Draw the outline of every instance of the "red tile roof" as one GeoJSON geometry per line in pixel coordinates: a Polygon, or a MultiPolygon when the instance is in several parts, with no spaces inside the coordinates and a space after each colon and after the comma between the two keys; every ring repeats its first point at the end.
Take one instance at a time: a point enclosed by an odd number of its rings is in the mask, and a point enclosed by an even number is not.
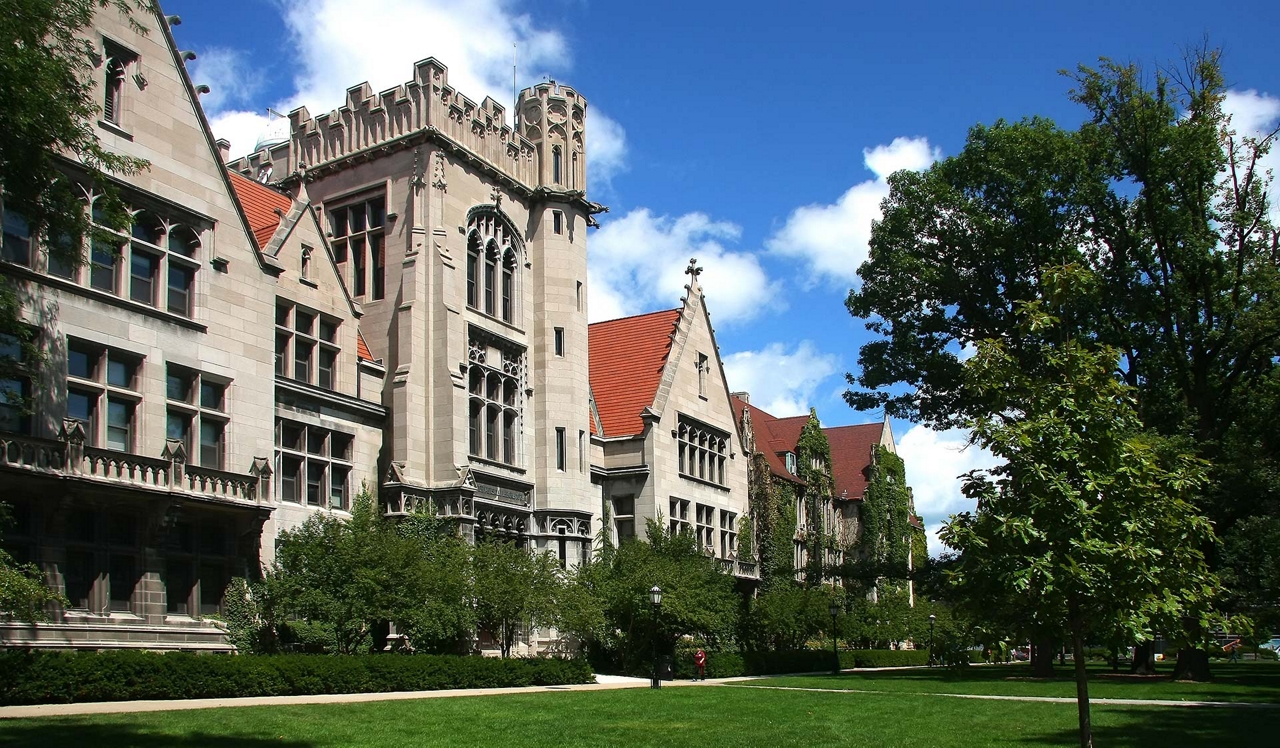
{"type": "Polygon", "coordinates": [[[861,500],[865,493],[870,475],[872,446],[879,443],[883,433],[883,422],[857,425],[824,428],[831,451],[833,465],[834,495],[852,500],[861,500]]]}
{"type": "Polygon", "coordinates": [[[290,210],[294,201],[289,197],[250,179],[234,171],[228,170],[235,193],[245,213],[259,249],[263,249],[274,234],[281,221],[282,215],[290,210]]]}
{"type": "Polygon", "coordinates": [[[744,402],[741,398],[735,396],[731,398],[734,409],[736,422],[741,424],[744,411],[749,410],[756,442],[756,452],[764,456],[772,474],[776,477],[795,483],[804,485],[804,481],[797,476],[788,472],[780,453],[795,452],[800,432],[809,416],[778,419],[757,407],[744,402]],[[790,422],[799,420],[798,428],[790,422]]]}
{"type": "Polygon", "coordinates": [[[642,410],[653,403],[672,344],[672,336],[683,309],[668,310],[602,322],[589,325],[589,371],[591,387],[605,438],[638,434],[643,431],[642,410]]]}
{"type": "Polygon", "coordinates": [[[358,358],[365,361],[374,362],[375,360],[370,351],[364,338],[362,333],[358,329],[357,334],[357,350],[358,358]]]}

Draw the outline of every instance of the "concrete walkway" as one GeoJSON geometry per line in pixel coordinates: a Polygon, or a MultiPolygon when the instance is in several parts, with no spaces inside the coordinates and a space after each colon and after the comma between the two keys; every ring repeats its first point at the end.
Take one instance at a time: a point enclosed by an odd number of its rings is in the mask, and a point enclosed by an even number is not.
{"type": "MultiPolygon", "coordinates": [[[[206,699],[99,702],[0,707],[0,719],[173,711],[196,709],[260,706],[293,706],[319,704],[343,704],[385,701],[539,693],[554,691],[598,691],[649,687],[649,679],[620,676],[596,675],[597,683],[549,686],[348,694],[334,694],[206,699]]],[[[1017,701],[1074,704],[1075,698],[886,691],[754,685],[751,681],[775,678],[779,675],[711,678],[703,681],[664,681],[663,687],[711,687],[726,686],[754,689],[854,694],[933,696],[969,699],[1017,701]]],[[[1280,708],[1280,704],[1268,703],[1156,700],[1093,698],[1090,703],[1106,705],[1192,707],[1280,708]]],[[[845,670],[844,672],[856,672],[891,668],[845,670]]]]}
{"type": "MultiPolygon", "coordinates": [[[[744,684],[738,687],[765,690],[802,691],[837,693],[918,696],[932,696],[969,699],[1074,704],[1078,701],[1073,697],[1057,697],[1023,696],[897,691],[771,686],[744,684]]],[[[1136,699],[1096,698],[1090,697],[1090,704],[1108,705],[1179,707],[1215,707],[1280,709],[1280,704],[1260,702],[1231,702],[1136,699]]]]}

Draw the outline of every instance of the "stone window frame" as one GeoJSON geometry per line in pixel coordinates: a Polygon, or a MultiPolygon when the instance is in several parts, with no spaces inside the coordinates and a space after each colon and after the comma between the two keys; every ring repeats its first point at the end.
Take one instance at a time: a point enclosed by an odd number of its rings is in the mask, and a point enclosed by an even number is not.
{"type": "Polygon", "coordinates": [[[729,433],[678,413],[678,424],[673,436],[677,438],[678,473],[685,478],[722,487],[726,486],[726,462],[729,452],[729,433]]]}
{"type": "Polygon", "coordinates": [[[305,383],[329,391],[337,391],[342,381],[341,372],[342,352],[340,342],[342,319],[277,295],[275,319],[275,376],[305,383]],[[299,352],[305,349],[307,354],[299,359],[299,352]],[[301,366],[305,366],[304,376],[299,376],[301,366]]]}
{"type": "Polygon", "coordinates": [[[0,433],[12,433],[29,436],[33,435],[34,425],[31,409],[32,385],[32,368],[26,358],[26,350],[37,348],[34,340],[24,343],[18,336],[7,333],[0,333],[0,359],[6,359],[13,364],[8,376],[0,378],[0,433]]]}
{"type": "Polygon", "coordinates": [[[561,472],[567,471],[568,464],[567,445],[567,437],[565,427],[555,427],[556,469],[561,472]]]}
{"type": "Polygon", "coordinates": [[[347,282],[353,298],[374,301],[385,299],[386,293],[386,270],[387,198],[384,188],[351,197],[344,197],[333,206],[325,205],[324,209],[329,218],[331,235],[330,244],[340,276],[347,282]]]}
{"type": "Polygon", "coordinates": [[[737,528],[738,514],[725,509],[719,509],[720,527],[720,546],[722,559],[737,558],[738,536],[737,528]]]}
{"type": "Polygon", "coordinates": [[[131,207],[133,221],[128,233],[113,230],[97,222],[96,205],[102,194],[88,193],[92,224],[86,261],[83,268],[54,267],[53,254],[48,255],[47,273],[80,284],[84,274],[87,287],[163,312],[190,319],[195,318],[201,250],[204,246],[204,228],[193,225],[194,221],[184,221],[161,209],[142,207],[131,207]],[[144,261],[153,263],[145,281],[137,272],[144,261]],[[148,290],[143,283],[152,284],[148,290]]]}
{"type": "Polygon", "coordinates": [[[695,518],[694,529],[696,545],[700,551],[709,555],[714,555],[715,514],[716,510],[714,506],[701,503],[695,503],[695,518]]]}
{"type": "Polygon", "coordinates": [[[102,115],[100,122],[122,131],[126,124],[124,115],[128,107],[126,92],[126,83],[131,71],[141,87],[143,81],[140,71],[140,54],[115,40],[103,37],[102,42],[102,96],[100,100],[102,115]]]}
{"type": "Polygon", "coordinates": [[[618,496],[611,496],[609,500],[611,505],[614,535],[618,544],[625,540],[637,537],[635,522],[636,516],[635,504],[636,500],[636,495],[620,495],[618,496]],[[625,502],[629,502],[630,512],[624,512],[619,508],[627,506],[625,502]],[[622,528],[629,525],[631,532],[623,534],[622,528]]]}
{"type": "Polygon", "coordinates": [[[669,501],[669,530],[673,536],[687,531],[691,536],[693,533],[693,525],[689,518],[690,500],[672,496],[669,501]]]}
{"type": "Polygon", "coordinates": [[[465,230],[467,239],[466,266],[466,304],[470,310],[514,326],[520,325],[523,278],[518,271],[523,247],[516,232],[510,228],[504,218],[493,209],[473,210],[465,230]]]}
{"type": "Polygon", "coordinates": [[[166,438],[182,441],[189,463],[210,469],[225,470],[230,415],[228,406],[231,380],[211,375],[196,369],[167,361],[165,382],[166,402],[166,438]],[[215,452],[211,458],[206,456],[206,426],[216,429],[216,438],[210,446],[215,452]],[[187,387],[186,394],[174,389],[175,385],[181,385],[185,379],[187,387]],[[175,435],[174,425],[185,422],[186,428],[175,435]]]}
{"type": "Polygon", "coordinates": [[[351,505],[350,483],[354,472],[355,434],[290,419],[277,417],[275,427],[275,446],[276,494],[280,501],[313,509],[350,511],[351,505]],[[317,488],[316,501],[311,501],[312,475],[319,475],[314,484],[317,488]],[[293,486],[292,499],[285,488],[291,482],[293,486]]]}
{"type": "Polygon", "coordinates": [[[516,468],[523,466],[523,427],[524,379],[526,371],[526,357],[524,348],[478,333],[473,327],[468,349],[467,383],[468,401],[468,455],[472,457],[516,468]],[[497,366],[488,363],[491,348],[501,359],[497,366]]]}
{"type": "Polygon", "coordinates": [[[65,401],[67,417],[79,420],[84,427],[87,445],[122,452],[136,454],[140,442],[137,424],[143,396],[141,385],[145,356],[87,340],[67,336],[65,382],[67,397],[65,401]],[[73,416],[70,409],[72,393],[88,399],[88,411],[83,419],[73,416]],[[72,373],[72,355],[84,355],[86,364],[83,373],[72,373]],[[114,423],[113,406],[123,406],[125,417],[123,423],[114,423]],[[114,429],[118,440],[120,431],[124,430],[124,442],[118,442],[123,448],[113,446],[112,437],[114,429]],[[123,372],[127,374],[127,384],[121,384],[119,376],[123,372]],[[113,368],[118,365],[124,369],[113,368]]]}

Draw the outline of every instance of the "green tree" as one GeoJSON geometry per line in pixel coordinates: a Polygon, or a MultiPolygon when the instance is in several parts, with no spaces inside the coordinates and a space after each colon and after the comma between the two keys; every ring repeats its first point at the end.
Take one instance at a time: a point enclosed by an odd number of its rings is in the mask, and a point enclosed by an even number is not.
{"type": "Polygon", "coordinates": [[[714,646],[731,642],[737,629],[741,600],[735,589],[734,578],[721,572],[717,560],[701,555],[690,532],[671,534],[661,518],[647,522],[647,540],[636,539],[623,542],[609,557],[586,564],[579,571],[578,578],[584,590],[596,600],[603,613],[604,624],[589,643],[594,651],[610,658],[625,671],[638,671],[650,664],[655,643],[663,651],[669,652],[677,640],[688,635],[714,646]],[[655,619],[648,592],[655,585],[664,590],[660,615],[655,619]]]}
{"type": "Polygon", "coordinates": [[[556,602],[564,597],[560,592],[564,584],[557,560],[545,553],[531,552],[505,541],[485,541],[477,544],[472,555],[473,593],[478,624],[498,641],[502,657],[509,657],[517,633],[525,626],[555,625],[556,602]]]}
{"type": "MultiPolygon", "coordinates": [[[[129,18],[140,34],[146,31],[131,17],[134,11],[150,12],[149,5],[138,0],[5,0],[0,5],[0,177],[4,210],[26,224],[30,237],[52,237],[47,246],[63,262],[80,263],[83,257],[83,240],[91,233],[81,185],[88,185],[102,195],[95,203],[99,223],[109,228],[127,230],[131,219],[107,175],[132,175],[148,167],[145,160],[108,152],[99,142],[94,124],[101,114],[93,80],[101,55],[89,31],[95,11],[113,9],[129,18]]],[[[19,322],[20,299],[16,282],[0,275],[0,335],[13,337],[27,347],[22,358],[30,363],[41,353],[32,343],[32,332],[19,322]]],[[[18,361],[0,351],[0,381],[12,377],[18,361]]],[[[12,397],[14,393],[0,393],[0,397],[12,397]]]]}
{"type": "Polygon", "coordinates": [[[1040,118],[973,127],[963,151],[923,172],[892,174],[883,219],[873,227],[869,259],[859,271],[864,285],[850,293],[846,306],[878,336],[860,351],[861,371],[846,398],[857,408],[885,407],[890,414],[945,428],[998,412],[991,393],[971,386],[960,356],[982,339],[1005,340],[1005,353],[1032,369],[1040,351],[1025,347],[1019,332],[1018,305],[1040,298],[1040,268],[1073,263],[1090,269],[1097,280],[1092,292],[1074,299],[1069,323],[1080,337],[1112,347],[1118,355],[1113,373],[1134,388],[1135,408],[1144,426],[1209,460],[1211,473],[1195,501],[1226,541],[1226,554],[1207,547],[1211,563],[1237,586],[1225,600],[1237,611],[1265,610],[1280,592],[1273,582],[1254,584],[1249,571],[1279,551],[1249,535],[1280,520],[1280,443],[1275,432],[1277,359],[1280,353],[1280,242],[1268,216],[1269,175],[1258,165],[1276,134],[1256,139],[1236,132],[1222,108],[1224,88],[1217,51],[1198,50],[1178,66],[1148,75],[1139,67],[1106,61],[1073,72],[1072,99],[1084,108],[1088,120],[1072,131],[1040,118]]]}
{"type": "Polygon", "coordinates": [[[274,566],[263,577],[263,597],[268,619],[279,628],[294,617],[331,630],[336,651],[349,654],[368,650],[373,644],[375,632],[391,622],[417,647],[437,651],[452,651],[469,638],[473,627],[469,558],[461,541],[434,517],[416,516],[397,524],[380,516],[367,488],[356,497],[349,521],[318,513],[308,518],[301,526],[281,533],[274,566]]]}
{"type": "MultiPolygon", "coordinates": [[[[0,548],[0,615],[6,615],[24,621],[41,621],[49,619],[46,608],[52,604],[67,605],[65,598],[46,584],[45,576],[35,564],[18,564],[9,553],[0,548]]],[[[0,502],[0,528],[7,527],[11,519],[11,510],[8,504],[0,502]]]]}
{"type": "Polygon", "coordinates": [[[1149,639],[1160,624],[1207,632],[1218,579],[1208,570],[1203,550],[1213,543],[1213,529],[1188,500],[1204,483],[1204,463],[1143,434],[1131,389],[1113,376],[1119,352],[1082,343],[1069,319],[1075,298],[1092,277],[1075,266],[1047,269],[1040,280],[1045,298],[1018,307],[1020,355],[1011,354],[1007,340],[980,341],[977,354],[965,364],[966,383],[994,407],[971,422],[975,441],[1006,462],[1001,466],[967,475],[964,491],[978,502],[977,512],[957,514],[941,533],[944,541],[962,552],[953,580],[962,588],[964,604],[977,613],[993,605],[1007,606],[1012,598],[1034,615],[1040,630],[1070,640],[1074,655],[1082,746],[1092,746],[1084,646],[1087,637],[1149,639]]]}

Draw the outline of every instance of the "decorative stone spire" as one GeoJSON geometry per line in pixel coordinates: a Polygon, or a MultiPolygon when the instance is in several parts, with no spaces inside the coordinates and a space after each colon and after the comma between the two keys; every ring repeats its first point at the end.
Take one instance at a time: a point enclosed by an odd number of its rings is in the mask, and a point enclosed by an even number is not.
{"type": "Polygon", "coordinates": [[[683,273],[690,276],[690,283],[685,287],[692,292],[696,290],[699,293],[701,293],[700,285],[698,281],[698,276],[703,272],[703,268],[697,265],[697,258],[690,258],[689,265],[683,273]]]}

